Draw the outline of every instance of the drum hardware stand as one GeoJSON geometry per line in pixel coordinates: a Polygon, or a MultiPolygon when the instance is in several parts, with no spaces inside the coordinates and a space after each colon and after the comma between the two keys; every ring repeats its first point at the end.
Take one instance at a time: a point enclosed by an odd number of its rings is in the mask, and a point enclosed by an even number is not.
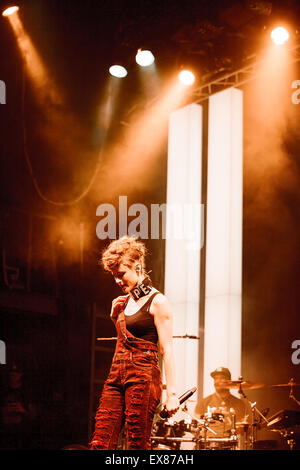
{"type": "MultiPolygon", "coordinates": [[[[289,450],[294,450],[296,445],[295,434],[293,430],[288,430],[285,429],[279,432],[283,437],[286,441],[289,447],[289,450]]],[[[296,402],[300,407],[300,402],[298,401],[294,395],[294,391],[295,381],[292,377],[288,384],[290,387],[289,398],[296,402]]]]}
{"type": "MultiPolygon", "coordinates": [[[[294,450],[296,443],[295,439],[294,438],[294,432],[292,431],[288,432],[285,432],[283,435],[284,439],[285,438],[290,450],[294,450]]],[[[294,395],[293,390],[294,392],[294,384],[295,382],[293,378],[291,378],[289,383],[290,387],[289,398],[293,400],[300,406],[300,402],[298,401],[294,395]]]]}
{"type": "Polygon", "coordinates": [[[295,434],[293,430],[281,429],[283,430],[275,430],[275,432],[278,432],[285,440],[289,447],[289,450],[294,450],[296,445],[295,434]]]}
{"type": "MultiPolygon", "coordinates": [[[[199,425],[198,429],[195,436],[194,440],[196,443],[196,450],[200,450],[199,445],[199,437],[200,433],[204,427],[204,433],[205,445],[205,449],[206,447],[206,440],[207,430],[211,431],[212,433],[217,434],[213,429],[209,428],[205,419],[203,420],[199,420],[198,418],[194,417],[193,416],[193,420],[197,422],[199,425]]],[[[187,404],[186,401],[183,407],[182,410],[190,419],[191,417],[188,412],[187,404]]]]}
{"type": "Polygon", "coordinates": [[[294,431],[289,431],[291,432],[286,431],[283,433],[282,434],[286,441],[289,447],[289,450],[294,450],[295,448],[296,443],[295,438],[294,431]]]}
{"type": "Polygon", "coordinates": [[[291,378],[289,382],[290,387],[289,398],[295,401],[298,405],[299,406],[300,406],[300,402],[298,401],[294,395],[294,386],[295,382],[293,378],[291,378]]]}
{"type": "Polygon", "coordinates": [[[237,446],[237,439],[236,422],[236,415],[234,409],[230,409],[231,421],[231,425],[230,436],[235,442],[237,446]]]}
{"type": "Polygon", "coordinates": [[[253,450],[255,439],[256,441],[256,435],[255,431],[258,423],[255,420],[255,412],[257,412],[259,416],[263,418],[264,421],[268,424],[269,422],[264,415],[260,412],[256,406],[256,402],[251,402],[247,397],[242,389],[242,384],[243,378],[239,376],[239,380],[240,382],[238,392],[249,404],[251,408],[251,415],[252,413],[251,421],[251,425],[250,448],[253,450]]]}
{"type": "MultiPolygon", "coordinates": [[[[208,419],[205,417],[204,419],[200,420],[196,418],[194,418],[200,425],[200,430],[199,428],[198,434],[203,428],[204,430],[204,450],[207,450],[207,431],[209,431],[216,435],[218,434],[212,429],[208,426],[208,419]]],[[[199,442],[199,438],[197,434],[197,450],[201,450],[198,448],[199,442]]]]}

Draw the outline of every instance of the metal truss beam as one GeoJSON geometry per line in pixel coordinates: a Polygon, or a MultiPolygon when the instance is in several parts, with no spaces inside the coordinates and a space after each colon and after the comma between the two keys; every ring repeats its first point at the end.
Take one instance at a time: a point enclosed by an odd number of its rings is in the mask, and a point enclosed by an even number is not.
{"type": "MultiPolygon", "coordinates": [[[[231,73],[224,75],[209,82],[203,84],[194,90],[192,97],[194,103],[199,103],[207,99],[211,95],[217,92],[225,89],[231,87],[239,87],[248,82],[258,77],[260,72],[260,68],[261,64],[266,60],[262,59],[253,62],[246,66],[231,73]]],[[[300,61],[300,43],[287,51],[291,54],[291,63],[295,63],[300,61]]]]}

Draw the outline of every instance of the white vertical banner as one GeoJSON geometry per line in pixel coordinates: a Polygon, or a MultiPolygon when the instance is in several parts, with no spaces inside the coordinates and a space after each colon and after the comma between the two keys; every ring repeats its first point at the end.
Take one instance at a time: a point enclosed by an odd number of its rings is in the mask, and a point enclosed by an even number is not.
{"type": "MultiPolygon", "coordinates": [[[[165,293],[172,305],[174,317],[173,328],[173,336],[199,335],[200,252],[202,244],[201,174],[202,168],[202,106],[192,104],[171,113],[169,123],[168,161],[166,225],[165,270],[165,293]]],[[[198,355],[199,345],[197,339],[181,338],[173,338],[176,370],[177,391],[179,395],[198,384],[198,355]]],[[[197,398],[195,393],[193,399],[197,398]]]]}
{"type": "Polygon", "coordinates": [[[242,91],[231,88],[211,96],[209,102],[208,155],[207,196],[206,241],[206,258],[204,346],[203,397],[214,392],[213,381],[209,374],[216,368],[222,366],[229,368],[233,379],[237,379],[241,372],[241,296],[242,274],[242,208],[243,162],[243,98],[242,91]]]}

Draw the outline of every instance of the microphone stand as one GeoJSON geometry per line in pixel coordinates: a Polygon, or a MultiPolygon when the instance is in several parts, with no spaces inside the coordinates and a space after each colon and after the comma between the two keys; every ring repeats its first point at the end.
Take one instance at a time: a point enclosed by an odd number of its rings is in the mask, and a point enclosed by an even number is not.
{"type": "Polygon", "coordinates": [[[175,338],[181,338],[186,339],[184,338],[193,339],[199,339],[201,338],[195,335],[191,335],[185,334],[186,335],[176,336],[178,335],[172,337],[175,338]]]}
{"type": "MultiPolygon", "coordinates": [[[[199,339],[201,338],[195,335],[189,335],[185,334],[187,335],[177,336],[173,336],[173,338],[182,338],[187,339],[185,338],[192,339],[199,339]]],[[[117,337],[99,337],[98,336],[97,341],[104,341],[113,340],[117,340],[117,337]]]]}

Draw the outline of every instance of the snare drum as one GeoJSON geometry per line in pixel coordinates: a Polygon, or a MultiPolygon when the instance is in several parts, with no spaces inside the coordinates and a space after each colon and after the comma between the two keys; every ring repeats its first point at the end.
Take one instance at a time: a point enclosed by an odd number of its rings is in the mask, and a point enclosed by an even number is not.
{"type": "Polygon", "coordinates": [[[179,428],[178,423],[171,418],[165,420],[159,420],[154,423],[152,431],[151,440],[151,446],[152,450],[175,450],[179,449],[180,441],[179,444],[177,440],[180,436],[180,432],[179,428]]]}
{"type": "Polygon", "coordinates": [[[151,439],[152,445],[152,450],[192,450],[196,449],[195,437],[198,431],[198,425],[196,420],[189,419],[185,419],[178,422],[169,419],[167,420],[157,421],[154,426],[151,439]]]}
{"type": "Polygon", "coordinates": [[[178,424],[178,430],[183,434],[185,434],[187,432],[195,433],[198,429],[198,425],[197,420],[189,418],[181,420],[178,424]]]}
{"type": "Polygon", "coordinates": [[[164,445],[164,443],[157,442],[157,441],[153,439],[151,443],[151,450],[177,450],[172,447],[168,445],[167,446],[167,441],[164,445]]]}
{"type": "Polygon", "coordinates": [[[196,439],[199,432],[199,426],[196,419],[187,418],[183,420],[181,420],[178,424],[178,428],[180,431],[182,439],[180,446],[180,449],[185,450],[195,450],[196,448],[196,439]]]}
{"type": "Polygon", "coordinates": [[[199,447],[199,449],[204,450],[236,450],[238,446],[238,440],[236,436],[230,436],[232,437],[224,438],[218,438],[214,437],[214,438],[209,437],[205,439],[206,438],[200,438],[199,447]]]}

